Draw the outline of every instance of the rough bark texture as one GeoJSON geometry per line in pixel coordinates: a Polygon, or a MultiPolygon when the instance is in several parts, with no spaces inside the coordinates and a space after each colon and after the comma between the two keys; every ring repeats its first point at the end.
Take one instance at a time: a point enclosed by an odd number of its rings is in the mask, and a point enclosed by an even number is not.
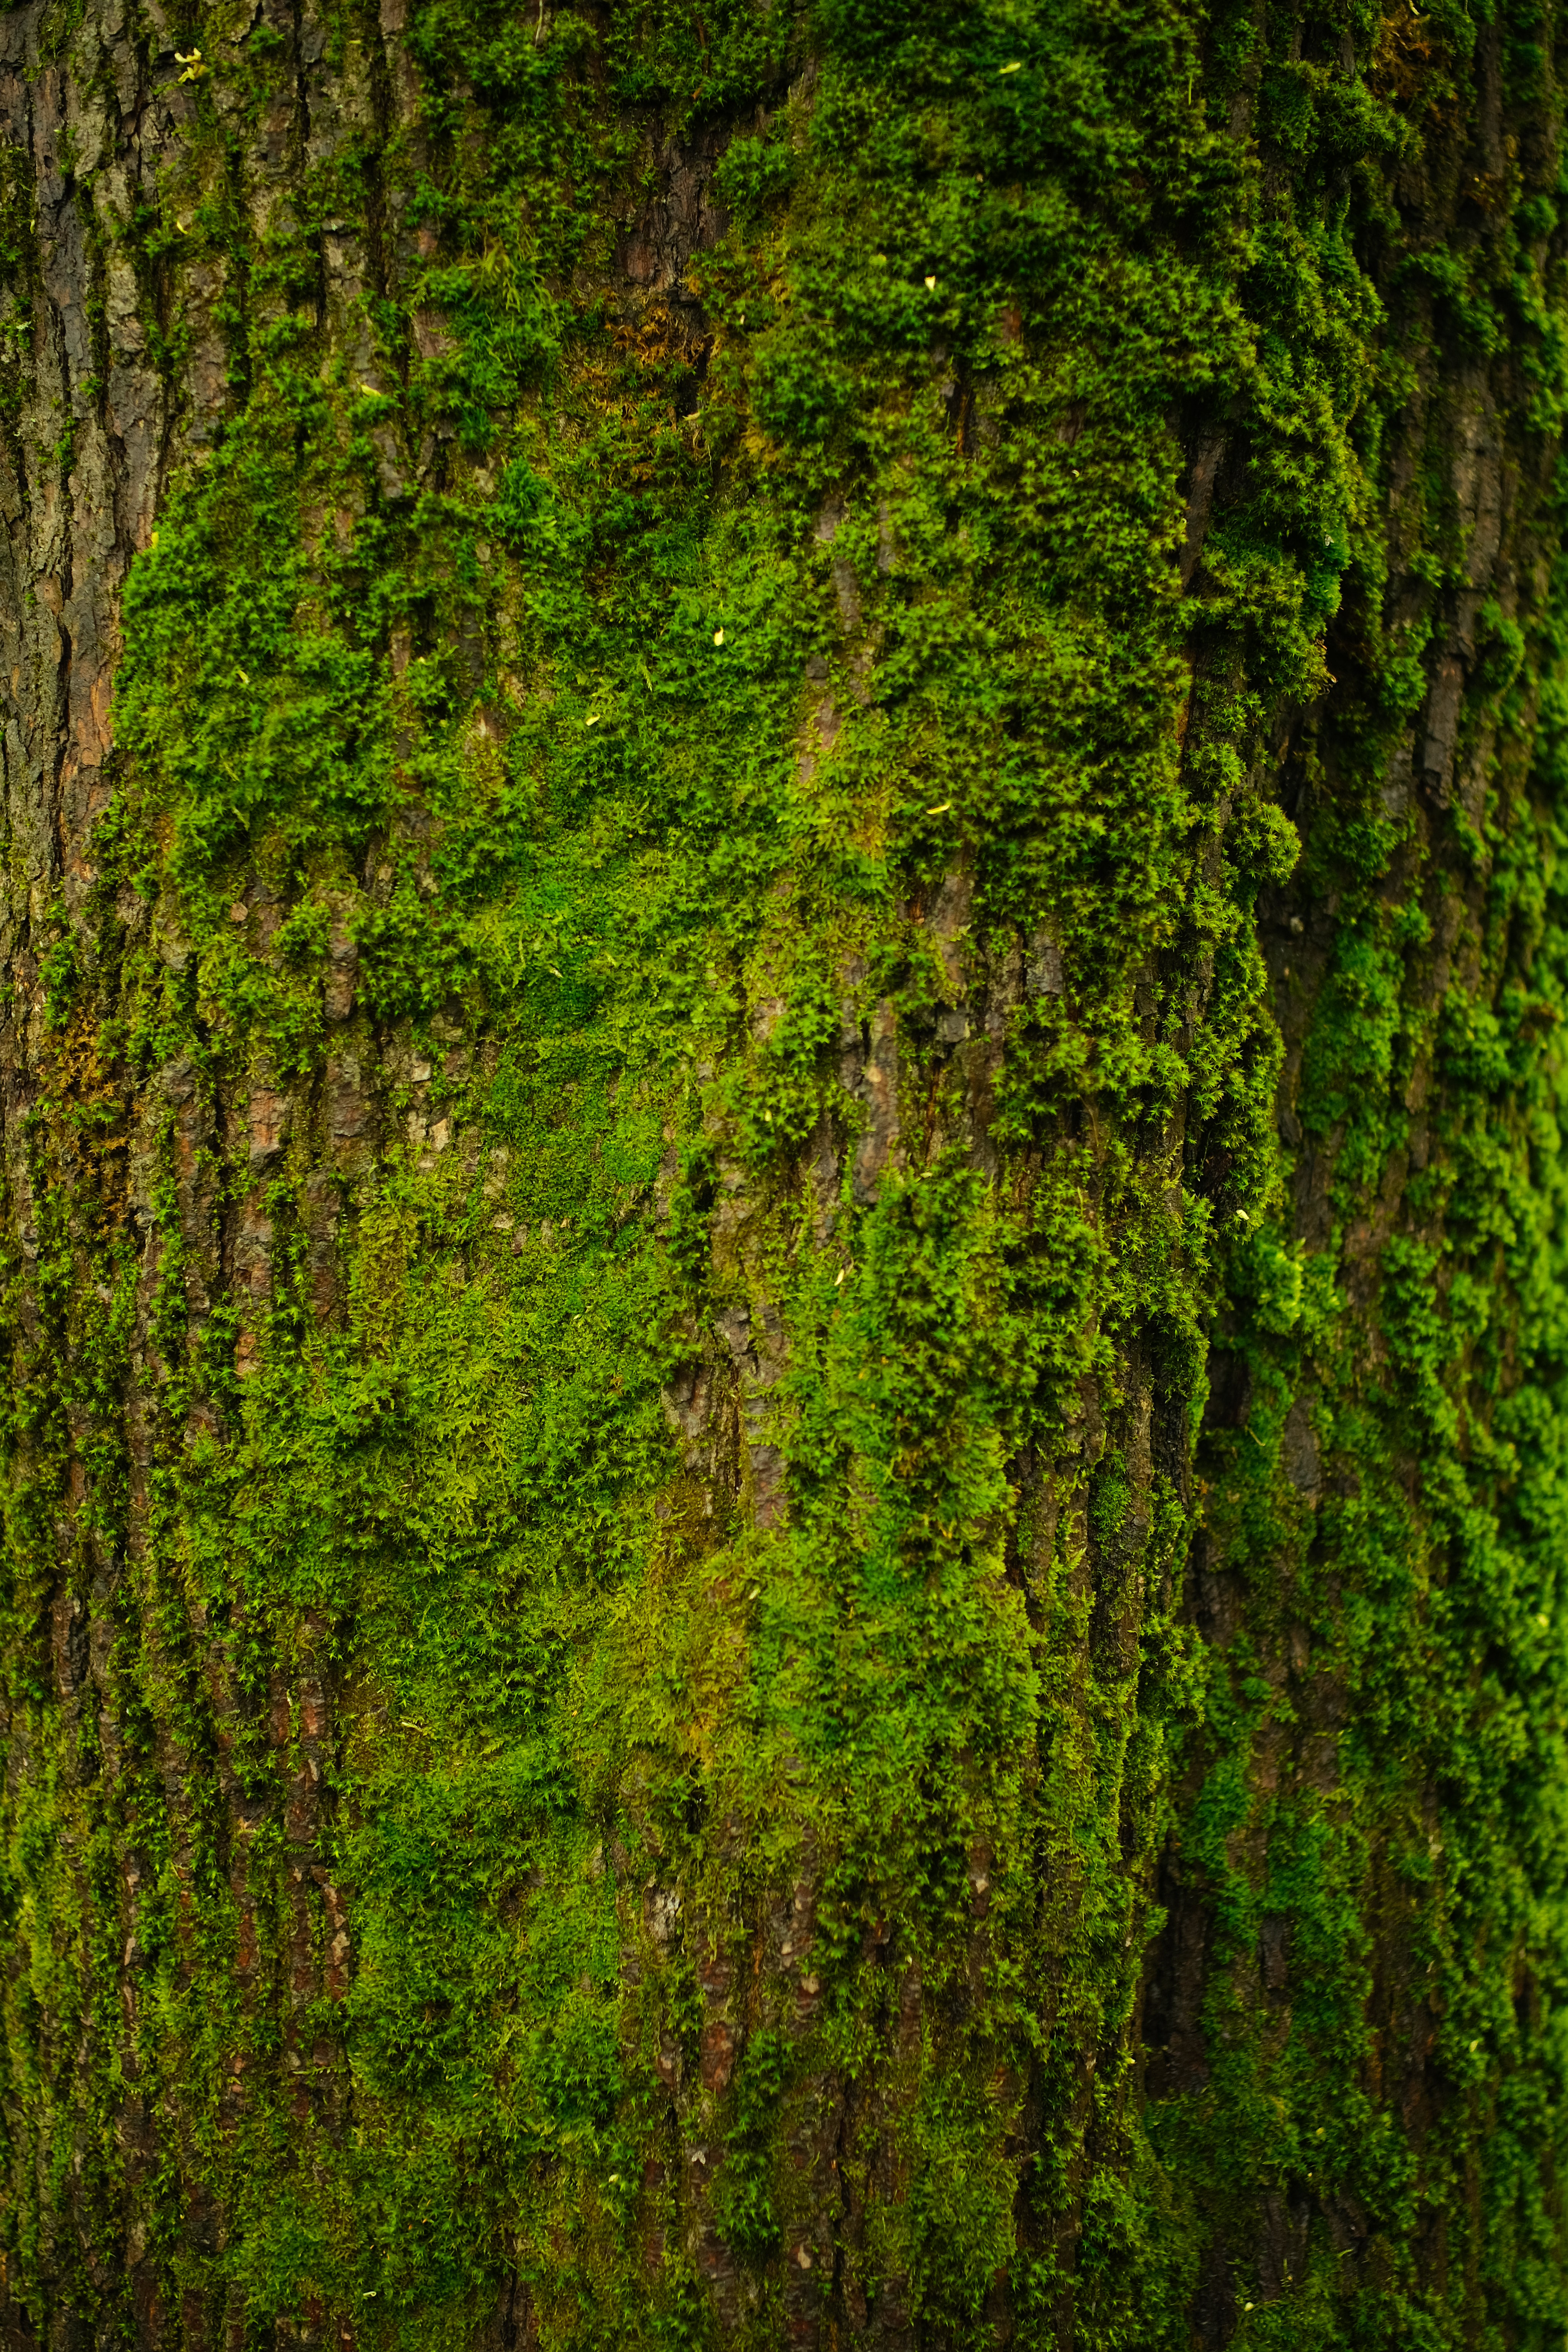
{"type": "Polygon", "coordinates": [[[4,1442],[0,2333],[7,2346],[1055,2347],[1556,2347],[1568,2321],[1560,2162],[1568,2113],[1568,1324],[1563,1261],[1563,274],[1556,8],[1535,0],[1045,0],[613,7],[31,0],[0,16],[4,1442]]]}

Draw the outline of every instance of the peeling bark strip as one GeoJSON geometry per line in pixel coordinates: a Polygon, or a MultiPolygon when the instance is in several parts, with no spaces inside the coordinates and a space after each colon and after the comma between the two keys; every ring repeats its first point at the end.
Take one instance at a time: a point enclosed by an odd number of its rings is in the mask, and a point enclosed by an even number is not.
{"type": "Polygon", "coordinates": [[[32,0],[0,17],[0,754],[3,767],[0,2338],[7,2347],[864,2347],[1561,2345],[1564,2332],[1564,1349],[1562,431],[1567,389],[1556,8],[1037,0],[1000,16],[888,0],[563,9],[454,0],[149,11],[32,0]]]}

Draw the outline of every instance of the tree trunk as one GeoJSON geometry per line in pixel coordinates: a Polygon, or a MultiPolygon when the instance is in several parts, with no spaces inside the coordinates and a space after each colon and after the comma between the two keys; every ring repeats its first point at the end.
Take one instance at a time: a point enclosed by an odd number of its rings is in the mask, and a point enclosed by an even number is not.
{"type": "Polygon", "coordinates": [[[1568,995],[1562,426],[1568,381],[1555,7],[1542,0],[953,0],[505,7],[494,0],[26,2],[1,17],[4,1438],[0,2336],[8,2347],[1560,2347],[1568,2317],[1560,2158],[1568,2113],[1568,1197],[1560,1018],[1568,995]]]}

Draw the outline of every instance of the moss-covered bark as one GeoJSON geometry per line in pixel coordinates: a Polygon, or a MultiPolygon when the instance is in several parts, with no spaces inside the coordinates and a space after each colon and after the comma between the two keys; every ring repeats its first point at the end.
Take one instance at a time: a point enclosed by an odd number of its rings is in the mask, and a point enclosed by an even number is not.
{"type": "Polygon", "coordinates": [[[1568,2318],[1559,2157],[1568,2119],[1568,1317],[1563,1145],[1568,605],[1561,575],[1564,320],[1557,8],[1547,0],[701,0],[565,9],[494,0],[30,0],[0,17],[0,700],[4,706],[4,1801],[0,1815],[0,2329],[20,2347],[1559,2347],[1568,2318]]]}

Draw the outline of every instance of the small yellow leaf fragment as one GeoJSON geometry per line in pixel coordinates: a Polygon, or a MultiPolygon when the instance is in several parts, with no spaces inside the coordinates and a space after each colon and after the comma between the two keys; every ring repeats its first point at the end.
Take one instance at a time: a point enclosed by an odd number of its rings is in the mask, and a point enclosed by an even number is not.
{"type": "Polygon", "coordinates": [[[725,633],[721,626],[714,632],[713,642],[715,646],[721,646],[724,642],[725,633]]]}
{"type": "Polygon", "coordinates": [[[585,727],[592,727],[597,724],[599,719],[599,714],[589,714],[584,722],[585,727]]]}
{"type": "Polygon", "coordinates": [[[937,285],[937,279],[935,276],[927,276],[923,281],[927,290],[934,291],[937,285]]]}
{"type": "Polygon", "coordinates": [[[951,810],[952,803],[949,802],[929,807],[926,812],[929,815],[936,815],[945,814],[951,810]]]}
{"type": "Polygon", "coordinates": [[[237,673],[242,685],[248,686],[250,682],[247,673],[241,667],[237,667],[237,673]]]}
{"type": "Polygon", "coordinates": [[[999,76],[1009,75],[1022,69],[1022,61],[1013,61],[998,68],[999,76]]]}

